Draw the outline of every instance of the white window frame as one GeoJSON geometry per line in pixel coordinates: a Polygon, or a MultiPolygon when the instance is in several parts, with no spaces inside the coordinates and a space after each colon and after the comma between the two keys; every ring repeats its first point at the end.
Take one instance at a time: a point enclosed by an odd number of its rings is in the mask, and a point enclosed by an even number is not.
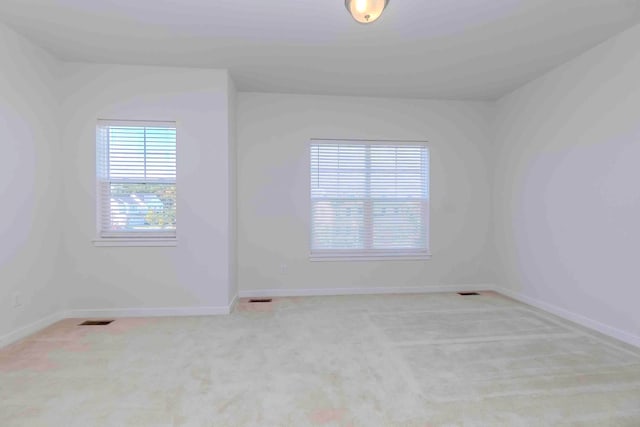
{"type": "MultiPolygon", "coordinates": [[[[361,250],[340,250],[330,249],[320,250],[312,248],[313,240],[313,203],[311,183],[311,163],[308,168],[309,176],[308,182],[309,188],[309,246],[310,250],[309,261],[423,261],[431,259],[430,240],[430,191],[431,151],[427,140],[385,140],[349,139],[311,138],[307,145],[307,158],[310,163],[311,155],[311,148],[314,143],[325,142],[377,145],[411,145],[424,147],[427,151],[427,194],[426,207],[423,212],[423,223],[426,236],[426,246],[424,250],[387,249],[375,250],[370,248],[361,250]]],[[[372,227],[371,214],[365,214],[365,223],[366,227],[372,227]]],[[[365,203],[365,210],[371,212],[371,203],[365,203]]],[[[368,233],[370,237],[374,233],[368,233]]]]}
{"type": "MultiPolygon", "coordinates": [[[[161,120],[138,120],[116,119],[98,119],[96,125],[96,139],[94,144],[95,150],[95,163],[96,167],[95,174],[96,208],[96,237],[93,241],[94,246],[101,247],[166,247],[177,246],[178,242],[177,235],[177,217],[176,220],[176,229],[172,232],[160,232],[156,233],[152,232],[119,232],[115,233],[103,232],[101,227],[102,221],[102,209],[101,186],[102,182],[99,176],[99,136],[100,129],[109,126],[154,127],[161,127],[176,128],[176,136],[178,132],[178,126],[176,121],[161,120]]],[[[176,170],[177,168],[177,152],[176,154],[176,170]]],[[[177,175],[175,185],[177,186],[177,175]]]]}

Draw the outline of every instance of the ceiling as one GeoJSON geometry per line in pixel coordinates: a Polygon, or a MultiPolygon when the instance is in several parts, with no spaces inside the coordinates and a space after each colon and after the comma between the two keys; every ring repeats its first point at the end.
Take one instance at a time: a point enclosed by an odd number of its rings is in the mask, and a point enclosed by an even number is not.
{"type": "Polygon", "coordinates": [[[391,0],[381,20],[369,25],[358,24],[347,14],[343,0],[1,0],[0,20],[62,59],[76,61],[196,67],[229,68],[240,91],[256,91],[451,99],[495,99],[640,21],[640,0],[391,0]]]}

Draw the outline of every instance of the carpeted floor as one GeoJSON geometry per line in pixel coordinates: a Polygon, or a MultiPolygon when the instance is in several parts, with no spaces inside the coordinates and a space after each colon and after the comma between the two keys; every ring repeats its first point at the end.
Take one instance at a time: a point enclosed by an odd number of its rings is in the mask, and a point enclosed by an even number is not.
{"type": "Polygon", "coordinates": [[[640,426],[640,351],[490,292],[476,296],[463,297],[456,294],[279,298],[270,303],[251,304],[243,300],[231,316],[179,318],[119,319],[105,327],[78,327],[79,320],[65,320],[27,339],[0,351],[0,427],[179,426],[402,426],[640,426]]]}

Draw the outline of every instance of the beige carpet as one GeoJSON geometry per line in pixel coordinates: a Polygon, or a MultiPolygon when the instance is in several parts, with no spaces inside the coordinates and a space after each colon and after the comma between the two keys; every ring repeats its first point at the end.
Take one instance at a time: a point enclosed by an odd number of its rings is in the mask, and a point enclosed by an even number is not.
{"type": "Polygon", "coordinates": [[[78,327],[79,320],[65,320],[28,339],[0,351],[0,427],[77,426],[420,426],[640,426],[640,351],[492,293],[465,297],[454,294],[284,298],[263,305],[241,302],[232,316],[180,318],[120,319],[105,327],[78,327]]]}

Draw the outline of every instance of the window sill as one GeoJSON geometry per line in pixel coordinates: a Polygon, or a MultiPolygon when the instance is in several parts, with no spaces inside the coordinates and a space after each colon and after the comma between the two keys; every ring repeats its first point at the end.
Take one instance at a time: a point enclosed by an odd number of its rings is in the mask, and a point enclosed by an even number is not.
{"type": "Polygon", "coordinates": [[[93,240],[93,245],[97,247],[176,247],[178,242],[176,238],[101,238],[93,240]]]}
{"type": "Polygon", "coordinates": [[[309,256],[309,260],[313,262],[325,262],[348,261],[348,262],[355,261],[425,261],[431,259],[431,254],[399,255],[367,255],[363,256],[349,255],[341,255],[329,254],[323,255],[313,254],[309,256]]]}

